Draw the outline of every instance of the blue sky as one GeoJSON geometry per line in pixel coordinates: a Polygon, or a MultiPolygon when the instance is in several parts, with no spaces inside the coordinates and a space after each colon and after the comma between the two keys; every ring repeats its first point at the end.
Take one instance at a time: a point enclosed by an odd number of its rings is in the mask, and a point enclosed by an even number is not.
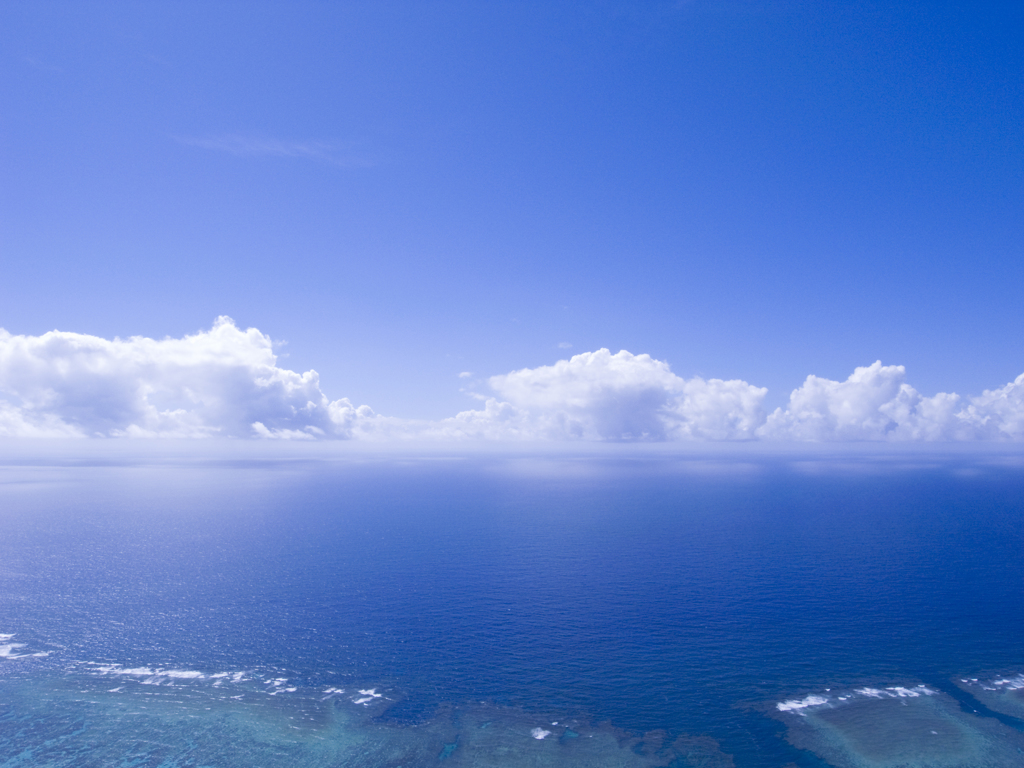
{"type": "Polygon", "coordinates": [[[918,391],[977,394],[1024,373],[1022,172],[1024,168],[1024,8],[1010,3],[643,2],[421,2],[403,3],[5,3],[0,14],[0,259],[0,325],[12,334],[36,335],[55,329],[99,336],[180,337],[209,327],[220,314],[281,341],[279,365],[295,371],[318,370],[323,391],[393,416],[437,419],[474,406],[457,374],[495,375],[606,347],[665,360],[679,377],[739,379],[769,389],[764,404],[772,410],[811,374],[839,381],[874,361],[904,366],[918,391]]]}

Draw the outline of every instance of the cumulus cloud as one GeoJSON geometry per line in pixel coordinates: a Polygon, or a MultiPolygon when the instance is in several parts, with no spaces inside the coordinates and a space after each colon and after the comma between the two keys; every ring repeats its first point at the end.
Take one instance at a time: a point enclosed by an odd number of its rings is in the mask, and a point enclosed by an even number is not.
{"type": "Polygon", "coordinates": [[[951,440],[1018,440],[1024,438],[1024,374],[1000,389],[985,391],[982,395],[965,400],[955,393],[940,393],[930,397],[923,396],[905,381],[904,366],[885,366],[878,360],[870,366],[857,368],[846,381],[840,382],[809,375],[803,385],[792,392],[787,407],[777,409],[757,432],[763,438],[812,441],[858,440],[936,441],[951,440]]]}
{"type": "Polygon", "coordinates": [[[698,378],[684,379],[672,373],[668,364],[645,355],[634,355],[624,350],[613,355],[606,348],[544,366],[491,377],[488,383],[498,396],[487,401],[484,411],[467,411],[438,425],[443,434],[489,437],[608,440],[617,441],[696,439],[750,439],[764,419],[762,403],[767,391],[742,381],[698,378]]]}
{"type": "Polygon", "coordinates": [[[679,377],[667,363],[648,356],[600,349],[536,368],[527,368],[487,379],[492,397],[471,392],[484,406],[436,421],[388,418],[343,398],[331,401],[321,390],[317,371],[298,373],[278,366],[271,339],[256,329],[240,330],[230,318],[220,317],[211,329],[177,339],[156,340],[142,337],[108,340],[88,335],[56,331],[37,336],[16,336],[0,329],[0,436],[53,437],[225,437],[297,440],[334,439],[683,441],[688,440],[844,441],[1024,440],[1024,374],[1004,386],[967,399],[947,392],[925,397],[907,383],[905,368],[878,363],[858,368],[843,382],[811,375],[790,396],[788,404],[768,415],[762,407],[767,391],[744,381],[679,377]]]}
{"type": "Polygon", "coordinates": [[[766,416],[761,405],[767,392],[744,381],[678,377],[665,362],[623,351],[613,355],[606,348],[549,365],[492,377],[488,382],[498,397],[487,400],[484,409],[463,412],[452,418],[426,426],[423,435],[446,438],[593,440],[618,441],[727,440],[806,441],[999,441],[1024,439],[1024,374],[1003,387],[967,399],[949,392],[926,397],[906,382],[904,366],[885,366],[879,361],[858,369],[844,382],[809,375],[801,387],[793,391],[787,405],[766,416]]]}
{"type": "Polygon", "coordinates": [[[0,434],[9,436],[200,437],[204,436],[297,438],[352,437],[363,424],[371,424],[376,417],[367,406],[355,407],[346,399],[331,401],[320,391],[318,374],[313,370],[301,374],[277,367],[271,339],[255,329],[240,330],[229,317],[220,317],[211,329],[184,338],[157,340],[141,337],[109,340],[82,334],[54,331],[38,336],[16,336],[0,329],[0,434]]]}

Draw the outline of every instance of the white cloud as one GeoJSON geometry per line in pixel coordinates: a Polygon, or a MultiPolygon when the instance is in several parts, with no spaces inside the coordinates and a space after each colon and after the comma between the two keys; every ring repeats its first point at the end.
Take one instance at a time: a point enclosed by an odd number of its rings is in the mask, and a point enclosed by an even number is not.
{"type": "Polygon", "coordinates": [[[926,398],[906,382],[903,366],[883,366],[880,361],[858,369],[843,383],[811,375],[791,395],[788,405],[765,418],[762,405],[766,390],[739,380],[680,379],[665,362],[623,351],[614,355],[604,349],[550,365],[492,377],[488,382],[499,397],[488,399],[483,410],[470,410],[424,428],[423,436],[448,438],[465,437],[485,439],[683,440],[856,441],[947,441],[1024,439],[1024,373],[1007,386],[965,399],[956,394],[941,393],[926,398]]]}
{"type": "Polygon", "coordinates": [[[490,377],[491,398],[471,391],[484,405],[435,422],[378,416],[367,406],[356,407],[346,399],[328,400],[314,371],[299,373],[278,367],[271,339],[256,329],[240,330],[229,317],[220,317],[211,329],[178,339],[113,339],[56,331],[37,336],[16,336],[0,329],[0,436],[61,437],[222,437],[306,440],[329,438],[383,440],[587,440],[614,441],[736,440],[803,441],[932,441],[1024,439],[1024,374],[1009,384],[971,398],[943,392],[927,398],[905,382],[905,368],[877,363],[856,369],[845,382],[810,376],[791,395],[787,405],[766,416],[762,408],[766,390],[743,381],[678,377],[665,362],[646,356],[600,349],[549,365],[490,377]]]}
{"type": "Polygon", "coordinates": [[[963,423],[971,425],[978,437],[993,439],[1008,439],[1019,440],[1024,439],[1024,373],[1011,382],[996,390],[985,390],[981,396],[970,399],[970,404],[957,416],[963,423]]]}
{"type": "Polygon", "coordinates": [[[301,374],[277,367],[271,340],[256,329],[239,330],[230,318],[220,317],[210,330],[179,339],[156,340],[142,337],[109,340],[82,334],[54,331],[38,336],[16,336],[0,329],[0,434],[17,436],[200,437],[205,436],[307,438],[323,436],[350,437],[377,418],[367,406],[356,408],[347,400],[329,401],[320,390],[316,371],[301,374]]]}
{"type": "Polygon", "coordinates": [[[872,366],[858,367],[844,383],[809,375],[801,387],[792,392],[787,408],[775,410],[758,433],[762,437],[789,440],[833,441],[838,440],[901,440],[924,441],[962,440],[1014,440],[1024,438],[1024,374],[1006,386],[966,400],[954,393],[940,393],[930,397],[923,396],[905,381],[904,366],[884,366],[877,360],[872,366]]]}
{"type": "Polygon", "coordinates": [[[672,373],[668,364],[645,355],[633,355],[625,350],[613,355],[606,348],[549,365],[491,377],[488,383],[501,399],[489,399],[483,411],[466,411],[437,425],[447,435],[544,439],[653,440],[692,439],[750,439],[763,420],[762,402],[767,390],[739,381],[683,379],[672,373]]]}

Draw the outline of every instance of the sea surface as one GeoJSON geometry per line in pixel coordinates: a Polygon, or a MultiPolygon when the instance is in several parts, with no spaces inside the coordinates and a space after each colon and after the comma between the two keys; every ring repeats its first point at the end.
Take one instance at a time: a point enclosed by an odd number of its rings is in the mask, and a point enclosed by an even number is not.
{"type": "Polygon", "coordinates": [[[614,446],[572,452],[523,448],[490,452],[299,447],[162,447],[143,445],[66,446],[16,443],[0,445],[0,766],[463,766],[649,766],[853,768],[1024,766],[1024,452],[1020,449],[807,448],[770,451],[750,445],[697,450],[614,446]]]}

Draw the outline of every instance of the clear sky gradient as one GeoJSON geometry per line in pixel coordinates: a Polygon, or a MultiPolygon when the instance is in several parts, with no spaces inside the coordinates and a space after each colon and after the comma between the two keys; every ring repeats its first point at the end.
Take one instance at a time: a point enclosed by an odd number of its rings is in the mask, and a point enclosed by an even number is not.
{"type": "Polygon", "coordinates": [[[463,370],[485,378],[604,347],[651,354],[681,377],[738,378],[769,390],[766,407],[780,406],[809,373],[842,381],[859,365],[903,365],[918,391],[977,394],[1024,373],[1024,7],[1017,3],[652,2],[286,2],[4,3],[0,12],[0,327],[34,336],[55,328],[100,336],[182,337],[227,315],[280,341],[283,368],[319,371],[322,391],[397,417],[441,418],[475,405],[460,389],[463,370]]]}

